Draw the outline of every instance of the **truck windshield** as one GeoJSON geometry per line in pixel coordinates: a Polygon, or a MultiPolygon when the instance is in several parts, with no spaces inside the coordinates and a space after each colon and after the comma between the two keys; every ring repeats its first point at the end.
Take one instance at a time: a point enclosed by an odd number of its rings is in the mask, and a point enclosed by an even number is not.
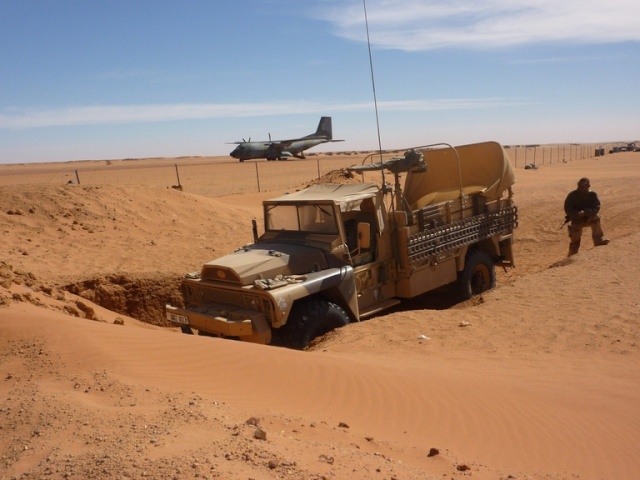
{"type": "Polygon", "coordinates": [[[306,204],[302,205],[273,205],[267,207],[266,218],[266,230],[278,230],[297,231],[315,233],[338,234],[338,229],[336,223],[333,206],[325,204],[306,204]]]}

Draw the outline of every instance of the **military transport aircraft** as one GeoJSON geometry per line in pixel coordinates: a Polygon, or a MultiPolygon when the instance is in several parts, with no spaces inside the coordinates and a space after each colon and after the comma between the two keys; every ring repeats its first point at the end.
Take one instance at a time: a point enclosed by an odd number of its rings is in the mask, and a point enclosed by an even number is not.
{"type": "Polygon", "coordinates": [[[318,127],[315,133],[299,138],[284,140],[271,140],[270,135],[268,141],[249,141],[235,142],[238,146],[229,154],[241,162],[251,159],[265,158],[269,161],[286,159],[292,157],[304,159],[303,151],[320,144],[330,142],[339,142],[344,140],[333,140],[332,135],[332,122],[331,117],[321,117],[318,127]]]}

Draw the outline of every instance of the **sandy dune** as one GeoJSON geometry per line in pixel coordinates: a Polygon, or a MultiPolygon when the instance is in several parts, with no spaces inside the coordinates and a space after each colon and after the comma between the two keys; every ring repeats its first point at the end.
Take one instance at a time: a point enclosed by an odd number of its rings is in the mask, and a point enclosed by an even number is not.
{"type": "Polygon", "coordinates": [[[260,216],[260,200],[280,192],[207,198],[161,186],[147,187],[33,184],[0,186],[0,475],[0,479],[23,478],[424,479],[636,479],[640,470],[640,410],[639,283],[640,153],[621,153],[519,170],[514,189],[520,212],[516,251],[517,269],[500,273],[496,290],[443,311],[436,295],[415,299],[386,314],[333,332],[305,352],[181,334],[175,329],[160,326],[162,304],[176,294],[180,275],[251,240],[250,220],[260,216]],[[612,244],[594,249],[586,231],[581,253],[567,260],[568,238],[562,227],[564,197],[581,176],[589,176],[602,201],[603,227],[612,244]]]}

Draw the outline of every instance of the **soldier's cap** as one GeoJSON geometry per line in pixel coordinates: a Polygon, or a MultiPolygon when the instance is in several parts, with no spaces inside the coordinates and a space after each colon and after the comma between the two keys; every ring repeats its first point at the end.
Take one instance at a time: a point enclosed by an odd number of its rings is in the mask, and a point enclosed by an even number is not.
{"type": "Polygon", "coordinates": [[[584,177],[578,181],[578,186],[585,184],[585,185],[590,186],[590,180],[588,178],[584,177]]]}

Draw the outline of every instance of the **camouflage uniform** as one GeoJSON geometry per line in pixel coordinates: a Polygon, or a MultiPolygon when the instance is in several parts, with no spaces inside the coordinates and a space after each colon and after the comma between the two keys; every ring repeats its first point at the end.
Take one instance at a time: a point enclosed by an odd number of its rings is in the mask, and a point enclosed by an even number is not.
{"type": "Polygon", "coordinates": [[[588,178],[582,178],[578,183],[578,188],[567,195],[564,205],[564,209],[567,216],[567,221],[570,221],[568,232],[570,239],[569,256],[578,253],[581,241],[582,231],[583,227],[590,227],[592,231],[592,239],[595,246],[607,245],[610,241],[605,238],[600,222],[599,209],[600,211],[600,202],[596,193],[589,190],[590,183],[588,178]]]}

